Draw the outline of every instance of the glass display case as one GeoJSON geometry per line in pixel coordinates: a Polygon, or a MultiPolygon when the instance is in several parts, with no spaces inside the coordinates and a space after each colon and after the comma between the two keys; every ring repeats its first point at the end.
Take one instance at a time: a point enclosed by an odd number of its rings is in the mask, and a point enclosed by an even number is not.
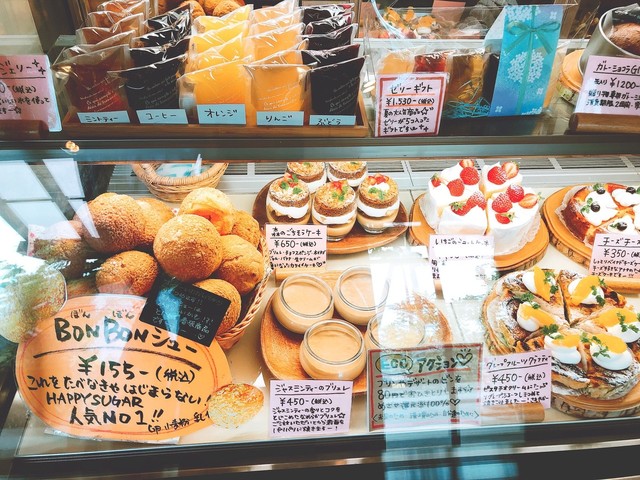
{"type": "MultiPolygon", "coordinates": [[[[376,356],[370,356],[349,379],[348,428],[324,435],[305,427],[282,435],[273,430],[273,404],[278,382],[300,380],[313,384],[298,355],[308,330],[294,331],[304,320],[304,315],[291,316],[288,329],[278,316],[277,297],[301,310],[322,302],[322,288],[286,297],[283,291],[298,271],[275,265],[276,244],[267,245],[267,225],[282,225],[269,216],[270,186],[303,190],[296,176],[284,177],[289,162],[312,165],[366,162],[369,181],[397,190],[398,212],[377,231],[378,222],[357,221],[346,234],[326,243],[326,266],[308,266],[302,271],[326,285],[335,311],[326,318],[352,319],[347,325],[371,351],[430,352],[429,348],[468,348],[486,359],[522,351],[529,336],[505,350],[492,334],[493,325],[483,305],[505,277],[536,268],[587,276],[589,254],[554,230],[567,186],[600,184],[636,187],[640,182],[640,136],[631,134],[573,134],[566,131],[572,106],[558,97],[553,109],[536,116],[456,119],[443,124],[439,136],[385,138],[284,135],[241,138],[221,135],[212,138],[164,129],[152,138],[122,130],[122,135],[72,136],[66,131],[0,141],[0,216],[4,314],[0,347],[2,361],[0,399],[0,472],[8,478],[292,478],[304,475],[346,478],[361,474],[378,478],[539,478],[541,465],[566,465],[575,477],[616,478],[639,473],[633,457],[639,445],[635,374],[621,383],[632,388],[612,400],[579,405],[554,390],[551,406],[538,403],[493,405],[479,391],[489,380],[485,372],[465,381],[478,396],[471,411],[479,415],[475,422],[412,417],[409,423],[374,428],[372,408],[393,403],[375,399],[392,391],[370,384],[376,356]],[[478,275],[475,260],[439,264],[441,277],[433,282],[433,255],[427,248],[434,233],[460,235],[460,231],[436,232],[429,224],[433,180],[470,166],[484,187],[482,196],[494,203],[487,172],[494,166],[508,166],[520,180],[528,199],[541,213],[528,220],[537,227],[531,239],[513,230],[499,236],[517,244],[484,262],[489,270],[478,275]],[[184,349],[165,352],[166,356],[127,365],[133,350],[148,349],[158,325],[136,323],[138,331],[106,330],[116,311],[141,313],[147,297],[161,305],[159,290],[140,285],[147,272],[128,273],[118,269],[98,286],[97,271],[105,275],[112,257],[130,251],[143,252],[183,286],[214,279],[236,285],[240,307],[231,325],[206,341],[208,350],[181,329],[177,338],[184,349]],[[416,320],[432,336],[413,347],[399,343],[372,350],[366,322],[383,311],[391,311],[409,327],[416,320]],[[142,223],[122,205],[106,216],[118,226],[106,228],[88,202],[108,204],[115,198],[134,205],[147,202],[168,213],[145,248],[140,239],[115,249],[101,243],[124,244],[135,229],[142,237],[142,223]],[[47,274],[29,285],[39,291],[45,280],[61,285],[58,270],[63,270],[63,301],[39,302],[12,287],[28,280],[28,272],[12,266],[47,258],[47,274]],[[200,218],[178,229],[181,235],[192,235],[201,252],[162,254],[161,226],[189,214],[200,218]],[[167,405],[141,390],[157,381],[159,389],[190,392],[199,408],[185,427],[162,416],[178,402],[178,409],[189,406],[189,395],[167,405]],[[378,301],[354,307],[335,284],[349,281],[340,275],[352,267],[362,267],[378,301]],[[91,239],[91,253],[82,257],[81,274],[70,273],[66,247],[51,251],[38,250],[38,241],[91,239]],[[44,303],[54,311],[41,314],[36,335],[12,343],[14,318],[34,320],[32,306],[44,303]],[[224,249],[244,248],[241,258],[252,258],[251,266],[233,267],[233,258],[212,260],[223,247],[199,244],[210,236],[235,236],[224,249]],[[244,386],[260,399],[235,398],[213,409],[214,394],[230,385],[244,386]],[[100,347],[116,356],[91,359],[78,352],[91,350],[100,332],[83,314],[98,316],[106,338],[100,347]],[[236,210],[247,212],[259,228],[257,237],[224,224],[236,210]],[[78,362],[103,362],[98,378],[109,379],[110,384],[71,381],[83,375],[78,362]],[[46,235],[76,221],[71,238],[46,235]],[[220,192],[199,202],[184,200],[194,191],[220,192]],[[184,364],[184,389],[176,385],[179,367],[184,364]],[[99,403],[107,396],[115,408],[113,415],[99,403]],[[140,429],[116,429],[136,422],[146,434],[136,437],[140,429]],[[475,277],[484,281],[480,294],[474,294],[475,277]],[[241,284],[250,270],[259,272],[247,285],[241,284]],[[201,399],[185,385],[206,390],[201,399]],[[210,358],[209,370],[192,367],[210,358]],[[141,380],[153,369],[156,380],[141,380]],[[230,273],[222,272],[221,262],[228,262],[230,273]],[[61,350],[70,365],[56,359],[61,350]],[[66,384],[60,394],[55,382],[66,384]]],[[[637,279],[610,279],[620,308],[640,309],[637,279]]],[[[442,411],[424,404],[409,409],[415,415],[442,411]]],[[[424,385],[393,384],[404,392],[423,392],[424,385]]],[[[333,198],[350,195],[345,182],[333,198]]],[[[320,379],[342,381],[325,370],[320,379]]],[[[512,219],[517,213],[486,211],[512,219]]],[[[298,412],[290,410],[284,416],[286,425],[298,412]]],[[[447,406],[460,399],[447,396],[447,406]]]]}

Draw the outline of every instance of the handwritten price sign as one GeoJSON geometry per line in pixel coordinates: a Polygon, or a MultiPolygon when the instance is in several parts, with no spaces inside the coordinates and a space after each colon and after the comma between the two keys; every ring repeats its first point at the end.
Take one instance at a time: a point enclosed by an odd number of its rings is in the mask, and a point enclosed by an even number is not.
{"type": "Polygon", "coordinates": [[[635,278],[640,278],[640,238],[636,236],[616,234],[596,234],[594,242],[589,270],[591,274],[601,276],[635,278]]]}
{"type": "Polygon", "coordinates": [[[177,437],[193,432],[211,424],[208,412],[208,401],[214,391],[232,381],[225,355],[215,341],[210,348],[141,322],[138,318],[146,299],[140,297],[112,295],[96,295],[70,299],[55,317],[45,319],[38,324],[32,337],[20,344],[16,359],[16,378],[21,396],[32,411],[52,428],[74,436],[101,439],[136,441],[155,441],[177,437]]]}
{"type": "Polygon", "coordinates": [[[421,72],[416,74],[394,75],[380,75],[376,77],[377,83],[378,100],[376,106],[376,122],[375,135],[380,136],[437,135],[439,128],[442,111],[447,75],[443,73],[426,74],[421,72]]]}

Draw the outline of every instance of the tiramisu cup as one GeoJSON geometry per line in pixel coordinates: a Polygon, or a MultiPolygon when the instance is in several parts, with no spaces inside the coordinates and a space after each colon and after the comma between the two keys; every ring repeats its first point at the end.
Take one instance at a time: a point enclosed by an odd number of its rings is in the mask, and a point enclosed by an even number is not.
{"type": "Polygon", "coordinates": [[[281,224],[307,224],[310,217],[310,208],[311,202],[309,189],[306,184],[290,174],[286,173],[283,177],[277,179],[270,184],[266,202],[266,210],[267,218],[270,223],[281,224]]]}
{"type": "Polygon", "coordinates": [[[391,225],[397,216],[400,203],[398,195],[398,187],[395,181],[389,177],[381,174],[367,176],[358,188],[357,211],[357,221],[366,232],[375,234],[382,232],[391,225]]]}
{"type": "Polygon", "coordinates": [[[356,188],[361,184],[367,173],[367,162],[357,161],[345,161],[343,162],[329,162],[327,165],[327,176],[329,181],[335,181],[346,180],[351,187],[356,188]]]}
{"type": "Polygon", "coordinates": [[[311,194],[315,193],[315,191],[327,181],[327,177],[324,162],[289,162],[287,165],[287,172],[306,183],[311,194]]]}
{"type": "Polygon", "coordinates": [[[312,204],[312,213],[311,213],[313,224],[327,225],[327,240],[332,241],[338,241],[342,239],[350,232],[354,225],[356,220],[356,192],[344,181],[335,181],[327,183],[319,188],[316,192],[312,204]]]}

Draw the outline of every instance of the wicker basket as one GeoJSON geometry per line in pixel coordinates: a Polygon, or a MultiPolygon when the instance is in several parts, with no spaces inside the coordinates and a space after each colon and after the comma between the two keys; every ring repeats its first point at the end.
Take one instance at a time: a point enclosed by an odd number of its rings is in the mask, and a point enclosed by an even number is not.
{"type": "Polygon", "coordinates": [[[220,346],[225,350],[229,350],[243,335],[246,329],[250,324],[258,310],[266,290],[271,271],[271,266],[265,239],[261,237],[259,248],[263,256],[264,269],[265,271],[264,276],[260,283],[249,293],[242,297],[242,307],[239,321],[229,330],[215,337],[220,346]]]}
{"type": "Polygon", "coordinates": [[[205,187],[216,187],[224,173],[229,163],[214,163],[202,173],[199,175],[187,177],[171,177],[161,176],[157,174],[156,170],[163,163],[137,163],[132,165],[132,168],[137,177],[145,183],[151,193],[163,200],[170,202],[181,202],[184,197],[196,188],[205,187]]]}

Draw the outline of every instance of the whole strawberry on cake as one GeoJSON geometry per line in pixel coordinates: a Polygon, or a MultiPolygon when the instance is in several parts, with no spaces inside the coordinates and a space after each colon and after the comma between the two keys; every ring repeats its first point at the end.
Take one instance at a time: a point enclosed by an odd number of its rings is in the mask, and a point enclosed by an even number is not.
{"type": "Polygon", "coordinates": [[[473,159],[463,159],[453,166],[433,175],[428,184],[426,193],[421,197],[419,205],[430,227],[438,234],[484,234],[494,236],[495,255],[504,255],[512,253],[520,249],[535,236],[540,223],[539,214],[540,201],[538,195],[530,188],[521,186],[523,178],[518,165],[511,161],[484,166],[479,171],[473,159]]]}

